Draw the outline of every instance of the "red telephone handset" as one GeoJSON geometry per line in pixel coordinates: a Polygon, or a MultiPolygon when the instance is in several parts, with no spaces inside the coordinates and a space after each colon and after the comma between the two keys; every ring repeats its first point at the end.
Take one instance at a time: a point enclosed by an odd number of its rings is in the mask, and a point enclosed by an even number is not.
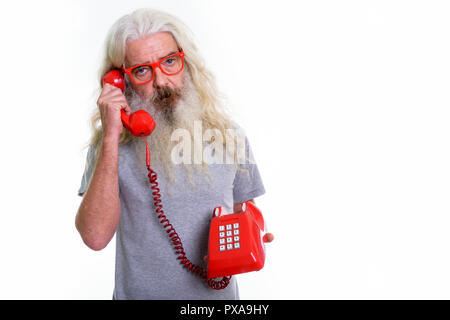
{"type": "MultiPolygon", "coordinates": [[[[146,143],[146,164],[148,172],[149,181],[151,185],[152,193],[158,219],[167,233],[173,244],[177,258],[184,267],[203,278],[210,287],[217,290],[226,288],[230,282],[231,277],[224,277],[220,280],[215,280],[207,277],[207,272],[203,268],[192,263],[186,256],[181,239],[165,214],[162,205],[160,190],[158,187],[157,176],[156,172],[150,167],[150,154],[148,144],[145,136],[150,135],[155,127],[155,120],[144,110],[139,110],[129,115],[121,108],[121,119],[124,127],[136,136],[143,137],[146,143]]],[[[125,80],[122,72],[116,68],[106,73],[102,80],[103,84],[107,83],[117,87],[123,91],[125,88],[125,80]]]]}
{"type": "Polygon", "coordinates": [[[260,210],[251,202],[247,201],[242,204],[242,211],[237,213],[227,214],[223,207],[214,208],[209,237],[209,260],[207,272],[209,278],[229,276],[231,275],[253,271],[257,271],[263,268],[265,261],[265,248],[264,243],[268,241],[265,236],[265,224],[260,210]]]}
{"type": "MultiPolygon", "coordinates": [[[[151,134],[155,127],[155,122],[151,115],[144,110],[139,110],[129,115],[121,108],[121,119],[124,127],[134,135],[143,137],[151,134]]],[[[119,69],[114,69],[105,74],[103,78],[103,84],[107,83],[112,85],[124,91],[125,89],[125,82],[123,74],[119,69]]]]}

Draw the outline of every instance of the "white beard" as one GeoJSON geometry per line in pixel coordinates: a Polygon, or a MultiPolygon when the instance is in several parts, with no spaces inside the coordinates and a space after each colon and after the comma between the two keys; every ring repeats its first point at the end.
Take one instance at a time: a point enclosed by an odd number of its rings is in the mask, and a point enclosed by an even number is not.
{"type": "MultiPolygon", "coordinates": [[[[146,138],[149,146],[151,156],[150,160],[152,168],[157,166],[165,171],[167,177],[171,182],[175,182],[174,170],[176,166],[171,158],[172,150],[178,141],[171,141],[172,134],[177,128],[187,129],[193,138],[194,130],[194,121],[201,121],[203,113],[198,93],[192,82],[190,77],[187,72],[184,81],[184,86],[181,92],[181,96],[175,107],[167,111],[171,114],[165,114],[152,103],[150,99],[146,100],[142,99],[139,95],[128,86],[126,92],[127,100],[132,112],[142,109],[146,110],[155,120],[156,126],[152,134],[146,138]]],[[[142,138],[134,137],[132,141],[137,157],[139,164],[145,165],[146,147],[145,143],[142,138]]],[[[192,166],[181,165],[187,170],[189,180],[191,180],[192,174],[192,166]]]]}

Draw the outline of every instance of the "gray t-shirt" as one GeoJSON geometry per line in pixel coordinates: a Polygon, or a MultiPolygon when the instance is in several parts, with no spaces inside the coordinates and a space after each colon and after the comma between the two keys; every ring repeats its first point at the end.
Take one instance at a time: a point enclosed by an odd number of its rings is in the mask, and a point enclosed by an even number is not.
{"type": "MultiPolygon", "coordinates": [[[[119,225],[116,231],[116,258],[114,299],[137,299],[141,300],[158,299],[184,299],[188,300],[203,299],[240,299],[235,276],[226,289],[216,290],[209,288],[203,279],[184,268],[178,261],[171,241],[157,218],[151,189],[148,179],[148,173],[144,163],[138,163],[135,149],[130,144],[119,147],[119,192],[121,212],[119,225]]],[[[194,186],[189,182],[184,168],[180,165],[175,166],[176,183],[169,188],[168,181],[156,164],[152,164],[152,169],[158,173],[158,180],[164,212],[176,230],[182,241],[187,257],[195,264],[207,268],[203,258],[208,252],[209,227],[212,216],[212,212],[215,207],[222,206],[229,212],[233,212],[233,202],[243,202],[264,194],[264,187],[246,137],[246,155],[253,163],[239,164],[239,167],[247,170],[237,170],[233,164],[210,164],[208,167],[212,180],[202,173],[194,170],[192,179],[194,186]]],[[[79,194],[81,197],[87,189],[94,170],[94,147],[91,146],[88,151],[85,171],[82,178],[79,194]]]]}

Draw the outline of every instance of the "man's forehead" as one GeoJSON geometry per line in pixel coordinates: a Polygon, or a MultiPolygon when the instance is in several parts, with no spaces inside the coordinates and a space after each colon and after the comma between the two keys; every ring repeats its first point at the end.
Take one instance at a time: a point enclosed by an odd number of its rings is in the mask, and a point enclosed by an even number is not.
{"type": "Polygon", "coordinates": [[[157,61],[161,59],[170,54],[178,51],[178,46],[175,40],[171,34],[167,32],[159,32],[146,37],[131,41],[127,43],[126,48],[126,54],[125,61],[129,64],[133,64],[153,62],[157,61]]]}

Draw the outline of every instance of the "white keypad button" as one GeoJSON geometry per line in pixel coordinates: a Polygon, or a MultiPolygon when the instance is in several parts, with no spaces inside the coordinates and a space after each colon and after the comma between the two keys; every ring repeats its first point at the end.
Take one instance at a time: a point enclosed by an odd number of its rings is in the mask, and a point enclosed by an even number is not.
{"type": "Polygon", "coordinates": [[[228,236],[232,236],[232,231],[227,231],[226,234],[228,236]]]}
{"type": "Polygon", "coordinates": [[[233,245],[231,244],[227,244],[227,250],[229,250],[233,249],[233,245]]]}
{"type": "Polygon", "coordinates": [[[219,245],[219,249],[220,251],[224,251],[225,249],[225,245],[221,245],[220,247],[219,245]]]}
{"type": "Polygon", "coordinates": [[[232,242],[232,238],[230,237],[227,238],[227,243],[231,243],[232,242]]]}
{"type": "Polygon", "coordinates": [[[220,232],[219,235],[219,237],[224,237],[225,236],[225,232],[220,232]]]}
{"type": "Polygon", "coordinates": [[[225,240],[226,239],[222,238],[220,239],[219,240],[220,245],[221,244],[225,244],[225,240]]]}
{"type": "Polygon", "coordinates": [[[219,226],[219,231],[224,231],[225,229],[225,227],[223,226],[219,226]]]}
{"type": "Polygon", "coordinates": [[[234,235],[239,235],[239,229],[236,229],[233,231],[234,235]]]}
{"type": "Polygon", "coordinates": [[[231,224],[227,224],[229,225],[226,225],[226,230],[231,230],[232,229],[232,225],[231,224]]]}
{"type": "Polygon", "coordinates": [[[239,236],[234,236],[234,241],[236,241],[234,242],[239,241],[239,236]]]}
{"type": "Polygon", "coordinates": [[[233,228],[236,228],[234,229],[239,228],[239,223],[234,223],[233,226],[233,228]]]}
{"type": "Polygon", "coordinates": [[[234,247],[235,249],[240,248],[240,244],[241,243],[237,242],[235,244],[234,242],[234,247]]]}

